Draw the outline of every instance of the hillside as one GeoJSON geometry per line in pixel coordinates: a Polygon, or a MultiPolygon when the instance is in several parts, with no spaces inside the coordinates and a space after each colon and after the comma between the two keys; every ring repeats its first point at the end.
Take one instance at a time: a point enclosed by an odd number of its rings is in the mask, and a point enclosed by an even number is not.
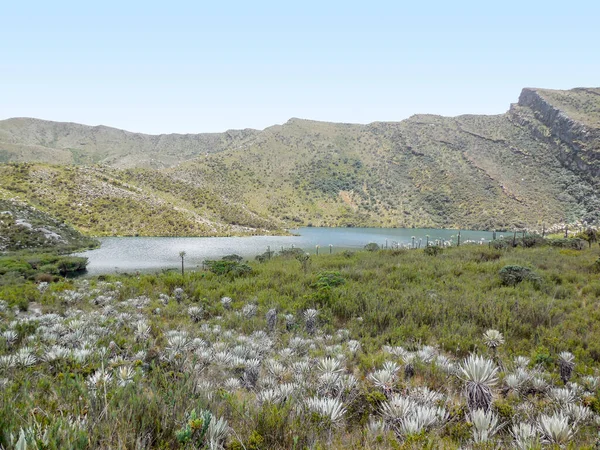
{"type": "Polygon", "coordinates": [[[0,252],[11,251],[16,251],[24,249],[55,250],[72,250],[94,245],[93,241],[85,237],[68,225],[59,221],[45,213],[21,202],[0,198],[0,252]]]}
{"type": "Polygon", "coordinates": [[[114,167],[134,167],[161,168],[173,166],[183,161],[199,157],[208,153],[221,151],[227,148],[242,146],[258,132],[254,130],[236,130],[223,133],[150,135],[130,132],[104,126],[89,126],[72,123],[61,123],[28,118],[15,118],[0,121],[0,162],[40,162],[64,164],[105,164],[114,167]]]}
{"type": "Polygon", "coordinates": [[[521,227],[580,220],[597,223],[600,219],[600,201],[597,196],[600,167],[600,89],[581,88],[565,91],[525,88],[506,114],[488,116],[466,115],[453,118],[419,114],[400,122],[378,122],[366,125],[329,123],[297,119],[259,131],[247,130],[217,134],[148,136],[114,129],[22,119],[0,120],[0,158],[6,161],[25,161],[37,163],[29,166],[4,164],[0,168],[3,189],[93,235],[128,234],[153,235],[213,235],[276,232],[293,225],[344,226],[454,227],[478,229],[521,227]],[[38,163],[59,163],[53,167],[38,163]]]}

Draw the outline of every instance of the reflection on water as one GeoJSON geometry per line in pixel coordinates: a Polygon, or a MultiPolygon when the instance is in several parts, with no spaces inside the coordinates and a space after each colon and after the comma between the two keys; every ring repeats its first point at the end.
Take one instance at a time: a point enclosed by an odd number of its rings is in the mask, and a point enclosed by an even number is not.
{"type": "MultiPolygon", "coordinates": [[[[234,253],[249,259],[268,250],[279,251],[283,248],[298,247],[314,255],[319,245],[319,253],[337,252],[348,249],[359,249],[371,242],[390,247],[394,245],[412,245],[414,236],[415,246],[420,242],[423,247],[429,234],[430,241],[441,240],[456,242],[458,230],[424,229],[354,228],[301,228],[291,231],[299,236],[210,237],[194,238],[144,237],[101,238],[101,248],[76,254],[89,258],[88,274],[99,274],[121,272],[148,271],[180,267],[179,251],[186,251],[185,264],[188,268],[200,267],[204,259],[218,259],[226,255],[234,253]]],[[[461,242],[486,240],[492,239],[492,232],[470,231],[462,230],[461,242]]]]}

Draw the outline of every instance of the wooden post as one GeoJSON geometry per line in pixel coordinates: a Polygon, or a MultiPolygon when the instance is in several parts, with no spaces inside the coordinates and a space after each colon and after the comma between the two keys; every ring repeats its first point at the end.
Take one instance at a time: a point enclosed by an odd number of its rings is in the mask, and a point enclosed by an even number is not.
{"type": "Polygon", "coordinates": [[[457,238],[457,247],[460,246],[461,237],[461,233],[460,230],[459,230],[457,238]]]}

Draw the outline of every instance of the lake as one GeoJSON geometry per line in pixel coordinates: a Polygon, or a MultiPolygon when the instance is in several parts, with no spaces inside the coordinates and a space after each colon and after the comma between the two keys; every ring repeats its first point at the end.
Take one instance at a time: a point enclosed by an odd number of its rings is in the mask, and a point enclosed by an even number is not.
{"type": "MultiPolygon", "coordinates": [[[[101,244],[100,248],[75,254],[89,258],[88,271],[89,275],[142,271],[146,272],[180,267],[179,251],[186,251],[185,266],[191,270],[201,266],[204,259],[219,259],[225,255],[236,254],[252,260],[256,255],[266,252],[269,246],[271,251],[279,251],[283,248],[299,247],[312,254],[316,253],[316,246],[320,245],[319,254],[339,252],[350,249],[361,249],[370,242],[374,242],[382,246],[411,245],[415,236],[415,245],[425,246],[426,235],[430,235],[430,242],[440,239],[455,243],[458,230],[436,229],[350,228],[327,228],[308,227],[290,230],[298,236],[210,237],[118,237],[100,238],[101,244]]],[[[491,232],[461,230],[461,241],[488,241],[493,237],[491,232]]]]}

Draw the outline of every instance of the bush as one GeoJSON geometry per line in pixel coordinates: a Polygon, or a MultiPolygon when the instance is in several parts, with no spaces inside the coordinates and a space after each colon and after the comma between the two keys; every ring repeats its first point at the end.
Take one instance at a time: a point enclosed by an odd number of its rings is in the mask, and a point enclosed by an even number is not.
{"type": "Polygon", "coordinates": [[[252,272],[251,267],[246,264],[239,263],[235,261],[215,260],[205,260],[203,263],[210,271],[218,275],[231,275],[234,277],[244,275],[252,272]]]}
{"type": "Polygon", "coordinates": [[[439,255],[443,251],[442,247],[437,246],[433,245],[435,246],[429,246],[424,249],[424,253],[427,255],[431,256],[435,256],[439,255]]]}
{"type": "Polygon", "coordinates": [[[600,258],[599,258],[593,263],[592,268],[592,272],[596,273],[600,273],[600,258]]]}
{"type": "Polygon", "coordinates": [[[514,286],[526,280],[534,281],[538,281],[539,277],[529,268],[517,265],[508,265],[503,267],[499,272],[502,284],[506,286],[514,286]]]}
{"type": "Polygon", "coordinates": [[[230,254],[232,255],[227,255],[223,257],[222,256],[222,260],[227,261],[239,262],[243,261],[243,257],[240,256],[236,254],[230,254]]]}
{"type": "Polygon", "coordinates": [[[380,246],[378,244],[374,243],[370,243],[366,245],[365,245],[364,249],[368,251],[372,252],[380,250],[380,246]]]}
{"type": "Polygon", "coordinates": [[[559,239],[548,239],[547,241],[552,247],[565,248],[579,250],[584,250],[586,243],[583,239],[575,238],[561,238],[559,239]]]}
{"type": "Polygon", "coordinates": [[[82,257],[64,257],[59,260],[57,264],[57,268],[60,274],[64,276],[68,274],[80,272],[85,270],[89,259],[82,257]]]}
{"type": "Polygon", "coordinates": [[[315,283],[315,287],[320,288],[329,287],[333,287],[338,286],[346,282],[345,280],[339,272],[324,271],[326,272],[320,272],[317,276],[317,282],[315,283]]]}
{"type": "Polygon", "coordinates": [[[287,259],[291,259],[295,258],[299,255],[303,255],[305,252],[300,248],[292,248],[288,249],[285,249],[281,250],[278,254],[279,256],[287,259]]]}

